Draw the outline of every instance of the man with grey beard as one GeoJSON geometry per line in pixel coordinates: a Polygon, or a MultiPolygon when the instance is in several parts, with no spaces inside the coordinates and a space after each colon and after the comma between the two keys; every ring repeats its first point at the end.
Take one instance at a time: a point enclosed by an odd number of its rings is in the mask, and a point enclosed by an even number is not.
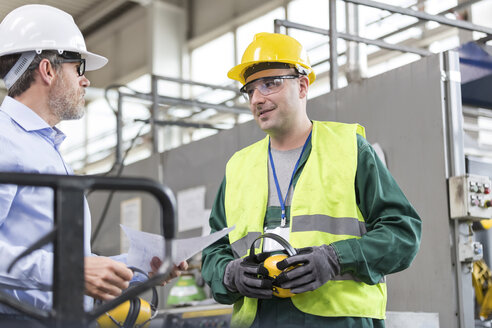
{"type": "MultiPolygon", "coordinates": [[[[0,171],[71,175],[73,171],[62,158],[59,148],[65,136],[56,126],[61,121],[81,118],[84,114],[84,102],[85,89],[91,84],[84,74],[86,70],[96,70],[104,66],[108,60],[104,57],[87,51],[83,36],[70,15],[54,7],[43,5],[27,5],[15,9],[5,17],[0,26],[0,75],[3,79],[8,92],[0,108],[0,171]]],[[[51,309],[52,299],[51,289],[52,281],[53,254],[51,245],[45,246],[19,261],[10,273],[6,273],[6,266],[20,253],[53,228],[53,189],[1,184],[0,189],[0,259],[0,289],[20,301],[44,309],[51,309]]],[[[90,309],[93,299],[110,300],[118,296],[128,285],[134,274],[125,264],[125,255],[112,258],[92,255],[90,247],[90,212],[85,201],[85,259],[84,268],[86,295],[86,309],[90,309]]],[[[23,327],[34,325],[15,311],[6,306],[0,304],[0,326],[11,327],[12,321],[23,327]]],[[[175,266],[172,276],[180,275],[180,270],[187,269],[184,261],[179,268],[175,266]]],[[[151,266],[154,272],[159,269],[155,262],[151,266]]]]}

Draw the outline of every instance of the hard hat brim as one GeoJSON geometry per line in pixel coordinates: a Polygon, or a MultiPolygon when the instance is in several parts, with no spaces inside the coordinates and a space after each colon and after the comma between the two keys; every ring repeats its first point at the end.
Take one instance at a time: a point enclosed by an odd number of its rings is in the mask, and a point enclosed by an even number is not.
{"type": "MultiPolygon", "coordinates": [[[[253,61],[240,64],[230,69],[227,75],[229,78],[240,82],[243,86],[245,83],[244,74],[247,68],[253,65],[255,65],[261,62],[274,62],[273,61],[253,61]]],[[[309,83],[312,84],[315,80],[316,76],[313,70],[309,66],[301,65],[311,71],[308,75],[309,83]]],[[[279,59],[281,60],[275,60],[275,62],[279,62],[284,63],[295,65],[299,64],[298,62],[289,60],[279,59]]]]}
{"type": "MultiPolygon", "coordinates": [[[[79,53],[83,56],[81,57],[86,59],[86,71],[91,71],[99,69],[106,65],[108,63],[108,59],[106,57],[99,55],[86,51],[81,51],[78,49],[62,49],[65,51],[70,51],[79,53]]],[[[3,53],[0,53],[0,56],[5,56],[10,54],[19,53],[30,51],[33,51],[33,49],[18,49],[15,51],[7,51],[3,53]]],[[[55,51],[59,49],[49,49],[45,49],[46,50],[53,50],[55,51]]]]}
{"type": "Polygon", "coordinates": [[[87,71],[91,71],[99,69],[106,65],[108,63],[108,59],[106,57],[89,52],[81,52],[82,57],[86,59],[86,69],[87,71]]]}

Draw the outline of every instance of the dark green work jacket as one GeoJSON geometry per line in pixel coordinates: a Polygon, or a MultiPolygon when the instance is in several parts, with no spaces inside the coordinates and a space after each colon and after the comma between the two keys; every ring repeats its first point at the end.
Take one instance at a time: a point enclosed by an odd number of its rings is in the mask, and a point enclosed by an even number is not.
{"type": "MultiPolygon", "coordinates": [[[[419,247],[421,232],[421,220],[400,189],[389,172],[380,161],[372,148],[363,137],[357,136],[358,152],[357,171],[355,181],[357,205],[365,220],[367,231],[360,239],[350,239],[337,241],[332,244],[339,257],[341,268],[341,274],[350,273],[367,284],[376,284],[387,274],[400,271],[408,267],[415,256],[419,247]]],[[[259,302],[257,315],[253,326],[278,327],[384,327],[384,320],[353,317],[324,317],[306,314],[298,310],[289,299],[274,298],[270,300],[263,300],[259,302]]],[[[223,276],[226,265],[234,258],[227,236],[203,250],[202,275],[211,287],[214,298],[220,303],[233,304],[243,296],[228,291],[223,284],[223,276]]],[[[224,205],[225,178],[216,197],[210,219],[212,232],[220,230],[227,226],[224,205]]],[[[280,225],[280,207],[272,206],[267,208],[264,227],[273,228],[280,225]]],[[[304,154],[294,178],[294,188],[311,151],[310,143],[304,154]]],[[[287,218],[291,217],[287,208],[287,218]]]]}

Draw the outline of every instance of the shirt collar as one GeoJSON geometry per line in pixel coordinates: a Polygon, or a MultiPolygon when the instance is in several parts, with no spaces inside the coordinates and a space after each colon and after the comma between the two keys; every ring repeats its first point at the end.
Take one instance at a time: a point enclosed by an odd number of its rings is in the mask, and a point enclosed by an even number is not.
{"type": "Polygon", "coordinates": [[[8,115],[20,126],[27,131],[42,130],[40,129],[51,128],[46,121],[45,121],[31,109],[25,105],[9,96],[6,96],[2,104],[1,109],[3,111],[8,115]]]}
{"type": "Polygon", "coordinates": [[[6,96],[3,101],[0,110],[4,112],[21,127],[25,130],[30,132],[33,131],[38,131],[45,136],[52,140],[57,149],[66,136],[58,128],[52,127],[31,109],[25,105],[11,97],[6,96]]]}

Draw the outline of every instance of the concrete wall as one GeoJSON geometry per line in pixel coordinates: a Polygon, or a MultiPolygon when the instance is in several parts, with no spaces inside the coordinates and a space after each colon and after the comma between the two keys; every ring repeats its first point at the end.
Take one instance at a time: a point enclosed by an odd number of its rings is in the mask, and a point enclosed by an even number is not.
{"type": "Polygon", "coordinates": [[[388,311],[438,312],[441,327],[456,327],[457,297],[454,269],[450,245],[450,231],[448,215],[443,122],[442,110],[443,96],[441,90],[439,56],[432,56],[365,81],[359,84],[355,84],[311,101],[309,105],[312,119],[332,119],[343,122],[357,122],[366,127],[367,139],[372,143],[378,142],[384,150],[387,163],[391,172],[408,198],[421,216],[423,223],[423,231],[421,249],[411,267],[403,272],[388,276],[388,311]]]}

